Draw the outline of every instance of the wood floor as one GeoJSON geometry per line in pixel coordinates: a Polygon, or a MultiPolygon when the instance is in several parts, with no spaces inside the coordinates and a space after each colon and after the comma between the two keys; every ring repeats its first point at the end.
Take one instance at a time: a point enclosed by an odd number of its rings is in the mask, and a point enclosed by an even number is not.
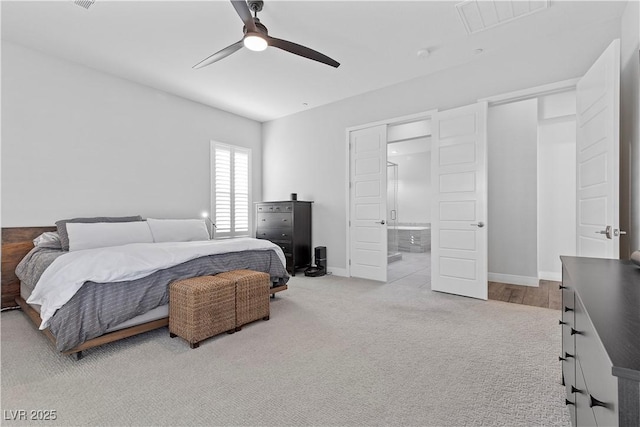
{"type": "Polygon", "coordinates": [[[494,282],[489,282],[488,293],[488,299],[541,307],[560,310],[562,294],[559,288],[560,282],[541,280],[538,287],[514,285],[494,282]]]}

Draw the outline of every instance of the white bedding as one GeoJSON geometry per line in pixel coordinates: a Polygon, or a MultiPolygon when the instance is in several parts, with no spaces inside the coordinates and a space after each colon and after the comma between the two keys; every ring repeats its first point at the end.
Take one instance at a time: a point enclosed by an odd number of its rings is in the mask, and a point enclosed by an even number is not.
{"type": "Polygon", "coordinates": [[[286,260],[280,247],[267,240],[248,238],[238,238],[236,239],[189,242],[138,243],[112,247],[90,249],[67,253],[58,257],[42,274],[27,303],[40,305],[41,329],[46,329],[49,320],[57,310],[73,297],[86,281],[105,283],[139,279],[160,270],[174,266],[203,256],[249,250],[274,250],[285,267],[286,260]]]}

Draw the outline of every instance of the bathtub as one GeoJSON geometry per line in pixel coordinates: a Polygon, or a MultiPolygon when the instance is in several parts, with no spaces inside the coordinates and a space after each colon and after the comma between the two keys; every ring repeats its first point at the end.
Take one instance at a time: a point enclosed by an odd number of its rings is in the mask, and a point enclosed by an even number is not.
{"type": "Polygon", "coordinates": [[[398,226],[389,226],[387,230],[391,231],[395,230],[398,234],[398,250],[404,252],[426,252],[431,250],[431,230],[430,226],[397,225],[398,226]]]}

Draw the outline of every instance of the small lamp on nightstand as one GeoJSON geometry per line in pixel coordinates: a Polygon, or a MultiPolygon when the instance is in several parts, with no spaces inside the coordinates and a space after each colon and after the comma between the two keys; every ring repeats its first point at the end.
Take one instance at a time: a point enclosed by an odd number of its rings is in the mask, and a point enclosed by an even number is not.
{"type": "MultiPolygon", "coordinates": [[[[208,221],[211,225],[210,239],[212,239],[212,241],[215,237],[215,228],[217,228],[216,224],[210,219],[208,212],[202,212],[201,216],[206,220],[204,221],[208,221]]],[[[209,227],[206,228],[209,230],[209,227]]]]}

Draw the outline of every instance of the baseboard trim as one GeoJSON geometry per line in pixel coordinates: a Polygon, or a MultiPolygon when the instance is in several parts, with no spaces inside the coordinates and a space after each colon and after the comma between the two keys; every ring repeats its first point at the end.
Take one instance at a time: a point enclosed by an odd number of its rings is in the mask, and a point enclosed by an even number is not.
{"type": "Polygon", "coordinates": [[[562,281],[562,273],[552,272],[548,272],[540,271],[539,273],[538,271],[539,278],[542,280],[546,280],[560,282],[562,281]]]}
{"type": "Polygon", "coordinates": [[[513,275],[497,273],[488,273],[488,280],[494,282],[535,287],[539,287],[539,280],[537,277],[513,275]]]}
{"type": "Polygon", "coordinates": [[[341,277],[348,277],[347,272],[347,270],[343,268],[328,267],[327,269],[330,274],[341,277]]]}

